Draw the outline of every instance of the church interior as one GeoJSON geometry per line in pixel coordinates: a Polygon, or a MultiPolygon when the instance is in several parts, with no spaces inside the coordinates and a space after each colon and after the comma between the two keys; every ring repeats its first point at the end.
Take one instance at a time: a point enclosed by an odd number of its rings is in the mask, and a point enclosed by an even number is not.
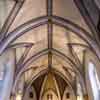
{"type": "Polygon", "coordinates": [[[100,0],[0,0],[0,100],[100,100],[100,0]]]}

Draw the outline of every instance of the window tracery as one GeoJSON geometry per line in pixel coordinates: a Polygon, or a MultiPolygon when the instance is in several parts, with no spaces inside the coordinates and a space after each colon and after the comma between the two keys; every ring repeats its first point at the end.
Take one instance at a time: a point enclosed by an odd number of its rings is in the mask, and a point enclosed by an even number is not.
{"type": "Polygon", "coordinates": [[[89,67],[88,71],[89,69],[89,77],[90,81],[93,94],[94,100],[99,100],[100,94],[100,82],[98,78],[97,72],[95,68],[95,65],[91,62],[89,62],[88,69],[89,67]]]}

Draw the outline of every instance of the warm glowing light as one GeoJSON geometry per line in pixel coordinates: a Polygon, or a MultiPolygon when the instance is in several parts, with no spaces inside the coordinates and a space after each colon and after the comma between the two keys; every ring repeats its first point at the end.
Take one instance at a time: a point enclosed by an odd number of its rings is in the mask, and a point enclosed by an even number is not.
{"type": "Polygon", "coordinates": [[[21,100],[22,95],[21,94],[17,94],[16,99],[17,100],[21,100]]]}
{"type": "Polygon", "coordinates": [[[83,100],[81,96],[77,96],[77,100],[83,100]]]}

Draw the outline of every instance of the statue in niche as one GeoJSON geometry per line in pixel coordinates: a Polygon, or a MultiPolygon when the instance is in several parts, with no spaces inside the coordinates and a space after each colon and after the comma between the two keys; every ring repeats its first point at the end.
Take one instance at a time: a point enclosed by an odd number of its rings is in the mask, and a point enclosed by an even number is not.
{"type": "Polygon", "coordinates": [[[51,94],[47,94],[47,100],[53,100],[53,95],[51,94]]]}
{"type": "Polygon", "coordinates": [[[66,93],[66,99],[69,99],[70,97],[70,93],[66,93]]]}

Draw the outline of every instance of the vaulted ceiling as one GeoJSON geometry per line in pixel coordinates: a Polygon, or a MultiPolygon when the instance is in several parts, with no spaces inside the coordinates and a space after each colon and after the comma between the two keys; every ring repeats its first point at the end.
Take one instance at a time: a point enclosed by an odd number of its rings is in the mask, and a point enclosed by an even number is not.
{"type": "Polygon", "coordinates": [[[88,37],[92,39],[94,35],[89,28],[82,16],[79,10],[75,4],[74,0],[15,0],[17,1],[11,0],[9,0],[5,3],[7,3],[7,8],[2,8],[2,9],[6,10],[2,12],[4,16],[1,16],[3,20],[2,19],[1,26],[1,36],[0,40],[4,42],[2,44],[6,46],[5,50],[9,50],[13,49],[15,53],[16,70],[15,74],[16,78],[14,86],[16,87],[16,85],[19,79],[19,77],[24,77],[27,85],[32,84],[33,80],[32,80],[37,74],[37,77],[42,75],[42,71],[44,73],[51,70],[55,73],[60,73],[63,78],[67,81],[70,86],[74,89],[74,84],[76,76],[77,77],[79,77],[84,84],[84,70],[83,72],[84,66],[84,60],[85,52],[91,48],[89,44],[88,37]]]}

